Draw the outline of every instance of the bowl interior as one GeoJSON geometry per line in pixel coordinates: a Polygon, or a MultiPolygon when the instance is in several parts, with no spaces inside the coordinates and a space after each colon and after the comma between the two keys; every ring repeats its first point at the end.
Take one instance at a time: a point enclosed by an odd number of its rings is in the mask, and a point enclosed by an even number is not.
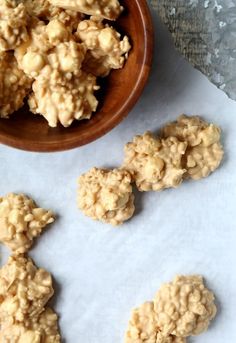
{"type": "Polygon", "coordinates": [[[122,2],[125,8],[124,12],[114,25],[122,34],[127,34],[131,40],[132,50],[124,68],[120,70],[113,71],[106,79],[97,81],[103,86],[97,95],[100,103],[97,111],[90,120],[76,121],[68,128],[63,128],[61,125],[56,128],[50,128],[45,119],[41,116],[30,113],[27,104],[17,112],[10,116],[10,119],[0,119],[0,142],[24,150],[45,152],[66,150],[86,144],[100,137],[113,128],[127,115],[138,99],[142,91],[148,77],[152,60],[153,40],[152,22],[147,4],[145,0],[127,0],[122,2]]]}

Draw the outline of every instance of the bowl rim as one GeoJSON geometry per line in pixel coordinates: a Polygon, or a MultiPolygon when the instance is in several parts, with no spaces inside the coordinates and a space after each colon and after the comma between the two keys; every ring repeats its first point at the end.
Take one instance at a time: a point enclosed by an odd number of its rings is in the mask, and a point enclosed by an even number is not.
{"type": "Polygon", "coordinates": [[[87,132],[80,134],[80,137],[73,137],[64,141],[62,145],[58,145],[57,141],[48,144],[44,144],[41,142],[33,141],[25,139],[22,141],[11,135],[6,132],[0,132],[0,143],[4,144],[11,147],[26,151],[37,152],[59,152],[74,149],[90,143],[100,138],[112,130],[126,118],[139,99],[143,91],[149,77],[152,65],[154,45],[154,29],[150,9],[146,0],[131,0],[136,2],[141,16],[143,31],[144,29],[144,51],[142,63],[142,67],[140,68],[139,75],[133,88],[129,96],[116,113],[110,119],[105,121],[91,134],[87,134],[87,132]]]}

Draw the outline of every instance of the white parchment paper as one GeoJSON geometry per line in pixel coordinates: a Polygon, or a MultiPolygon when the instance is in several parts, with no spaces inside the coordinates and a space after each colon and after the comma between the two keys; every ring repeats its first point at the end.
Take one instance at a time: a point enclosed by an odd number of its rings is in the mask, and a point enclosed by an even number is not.
{"type": "MultiPolygon", "coordinates": [[[[153,297],[161,283],[170,280],[176,273],[201,273],[207,278],[207,283],[217,296],[219,312],[209,331],[204,335],[191,339],[190,342],[218,343],[226,342],[231,343],[236,342],[236,299],[235,295],[236,279],[235,265],[236,259],[236,103],[230,100],[203,76],[192,68],[175,50],[168,34],[154,14],[156,33],[156,51],[152,74],[148,85],[141,99],[127,119],[109,134],[90,145],[64,153],[44,154],[23,152],[0,145],[0,195],[10,192],[24,192],[30,195],[43,207],[52,209],[58,214],[58,220],[40,238],[31,253],[36,263],[52,272],[55,280],[56,294],[53,304],[60,315],[61,332],[66,343],[122,343],[131,308],[153,297]],[[223,139],[226,153],[222,167],[208,178],[197,182],[186,182],[178,190],[169,190],[159,193],[138,194],[136,198],[137,215],[123,227],[114,229],[108,225],[97,223],[84,216],[76,207],[76,197],[77,177],[93,166],[116,166],[121,163],[123,156],[123,145],[135,135],[148,129],[156,130],[182,112],[189,114],[199,114],[222,127],[224,135],[223,139]]],[[[6,258],[6,250],[1,246],[2,264],[6,258]]]]}

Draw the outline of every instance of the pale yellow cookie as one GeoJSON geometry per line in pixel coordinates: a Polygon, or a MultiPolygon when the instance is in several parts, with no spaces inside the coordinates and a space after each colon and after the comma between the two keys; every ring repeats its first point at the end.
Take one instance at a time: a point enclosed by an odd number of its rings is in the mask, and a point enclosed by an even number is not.
{"type": "Polygon", "coordinates": [[[197,335],[207,330],[211,320],[215,317],[217,309],[214,300],[214,294],[206,288],[203,282],[203,277],[195,275],[191,275],[189,276],[178,276],[171,282],[163,285],[157,293],[154,299],[154,309],[156,313],[156,320],[164,335],[171,334],[180,337],[186,337],[190,335],[197,335]]]}
{"type": "Polygon", "coordinates": [[[34,20],[31,25],[29,32],[29,40],[20,46],[15,51],[15,56],[20,67],[29,77],[36,79],[42,73],[47,74],[45,73],[51,74],[51,70],[54,70],[61,74],[68,82],[72,76],[80,74],[81,70],[81,66],[84,59],[86,50],[83,44],[76,43],[66,26],[62,22],[56,19],[50,21],[47,25],[40,21],[34,20]]]}
{"type": "Polygon", "coordinates": [[[146,302],[139,307],[133,310],[126,334],[125,335],[125,343],[186,343],[186,339],[181,337],[177,337],[172,335],[163,335],[157,323],[157,318],[156,314],[154,310],[154,302],[146,302]]]}
{"type": "Polygon", "coordinates": [[[109,26],[102,23],[102,20],[96,17],[92,17],[88,20],[84,20],[79,23],[78,28],[76,34],[80,42],[83,42],[87,50],[84,63],[83,64],[83,68],[87,71],[97,76],[104,77],[108,75],[112,69],[119,69],[123,67],[125,62],[128,57],[128,53],[131,48],[128,37],[121,38],[121,35],[113,28],[109,26]]]}
{"type": "Polygon", "coordinates": [[[49,308],[46,308],[37,318],[33,318],[26,323],[10,324],[3,324],[0,331],[0,342],[3,343],[60,343],[61,341],[58,325],[58,318],[55,312],[49,308]]]}
{"type": "Polygon", "coordinates": [[[44,311],[44,307],[52,296],[54,292],[52,285],[52,279],[50,274],[42,268],[38,269],[29,258],[22,256],[11,256],[8,260],[7,264],[2,267],[0,271],[0,324],[5,326],[22,323],[26,326],[33,320],[37,319],[40,314],[44,311]]]}
{"type": "Polygon", "coordinates": [[[163,128],[162,133],[163,137],[168,137],[172,136],[176,137],[181,141],[188,142],[188,147],[186,151],[185,157],[183,160],[183,166],[186,170],[186,176],[196,180],[206,177],[213,171],[218,168],[223,158],[223,148],[220,142],[221,136],[221,131],[219,127],[208,123],[196,116],[190,117],[182,115],[175,122],[168,124],[163,128]]]}
{"type": "Polygon", "coordinates": [[[120,225],[125,221],[132,217],[135,209],[134,204],[134,196],[132,192],[131,178],[130,174],[126,171],[118,169],[110,170],[104,169],[92,168],[90,171],[82,175],[79,179],[78,204],[79,208],[88,216],[95,220],[97,220],[115,225],[120,225]]]}
{"type": "Polygon", "coordinates": [[[146,132],[145,134],[136,136],[134,137],[132,142],[127,143],[125,147],[125,157],[123,165],[125,169],[131,172],[138,189],[141,191],[151,191],[149,190],[159,191],[166,188],[175,187],[179,186],[182,182],[185,171],[182,167],[182,158],[185,152],[188,143],[180,142],[174,137],[170,137],[166,139],[160,139],[153,136],[150,132],[146,132]]]}
{"type": "Polygon", "coordinates": [[[4,197],[0,197],[0,241],[11,249],[14,254],[19,254],[27,252],[33,243],[33,240],[38,237],[46,226],[54,221],[54,216],[52,212],[38,207],[33,200],[22,194],[16,194],[10,193],[4,197]]]}
{"type": "Polygon", "coordinates": [[[83,72],[78,76],[73,77],[69,80],[63,79],[60,73],[49,68],[44,70],[45,73],[41,74],[34,82],[32,87],[33,91],[28,101],[30,109],[34,113],[43,115],[48,122],[49,126],[56,127],[59,123],[66,127],[70,126],[74,120],[79,120],[91,118],[92,113],[96,111],[98,102],[94,94],[99,88],[96,84],[96,79],[93,75],[83,72]]]}

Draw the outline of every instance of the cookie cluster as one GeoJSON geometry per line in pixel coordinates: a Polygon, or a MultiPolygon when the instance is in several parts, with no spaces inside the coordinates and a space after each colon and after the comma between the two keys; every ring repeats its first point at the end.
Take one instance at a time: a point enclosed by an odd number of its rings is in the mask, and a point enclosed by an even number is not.
{"type": "Polygon", "coordinates": [[[35,239],[39,236],[46,226],[54,221],[54,216],[52,212],[38,207],[33,200],[22,194],[12,194],[12,193],[0,198],[0,241],[8,247],[12,253],[7,262],[0,270],[0,341],[3,342],[15,342],[20,342],[60,343],[61,341],[58,326],[58,318],[55,312],[47,306],[49,299],[53,296],[54,292],[51,275],[46,270],[37,267],[27,254],[35,239]]]}
{"type": "Polygon", "coordinates": [[[81,176],[79,180],[78,203],[79,208],[88,216],[95,220],[99,220],[114,225],[118,225],[129,219],[133,214],[135,209],[134,204],[134,196],[132,190],[132,179],[130,173],[124,170],[120,169],[109,170],[105,169],[92,168],[89,172],[81,176]]]}
{"type": "Polygon", "coordinates": [[[123,9],[118,0],[89,1],[79,0],[72,1],[62,0],[7,0],[0,0],[0,118],[7,118],[24,105],[24,98],[28,97],[28,105],[32,113],[42,115],[48,122],[49,126],[54,127],[60,124],[66,127],[70,126],[74,120],[90,119],[93,113],[97,110],[98,102],[95,92],[100,88],[97,84],[97,77],[107,77],[113,69],[119,69],[123,67],[131,47],[127,36],[122,36],[107,22],[116,20],[123,9]]]}
{"type": "Polygon", "coordinates": [[[214,301],[214,294],[205,287],[202,276],[196,275],[190,275],[188,276],[178,276],[170,283],[163,284],[157,293],[153,301],[144,303],[139,307],[133,310],[125,337],[125,343],[187,343],[187,336],[198,335],[207,330],[211,320],[215,317],[217,310],[214,301]]]}
{"type": "Polygon", "coordinates": [[[218,168],[223,158],[223,148],[221,144],[221,132],[220,128],[213,124],[208,123],[197,116],[190,117],[185,115],[181,115],[176,122],[170,123],[163,128],[159,137],[155,136],[151,132],[147,132],[142,135],[135,136],[132,141],[125,145],[125,156],[123,164],[119,169],[109,170],[94,168],[79,178],[78,203],[79,208],[88,216],[101,221],[115,225],[121,224],[132,216],[134,212],[134,196],[132,192],[132,186],[134,183],[139,191],[160,191],[169,188],[176,188],[186,179],[198,180],[207,176],[218,168]],[[123,200],[117,201],[114,207],[114,198],[123,200]],[[120,178],[113,177],[119,174],[120,178]]]}

